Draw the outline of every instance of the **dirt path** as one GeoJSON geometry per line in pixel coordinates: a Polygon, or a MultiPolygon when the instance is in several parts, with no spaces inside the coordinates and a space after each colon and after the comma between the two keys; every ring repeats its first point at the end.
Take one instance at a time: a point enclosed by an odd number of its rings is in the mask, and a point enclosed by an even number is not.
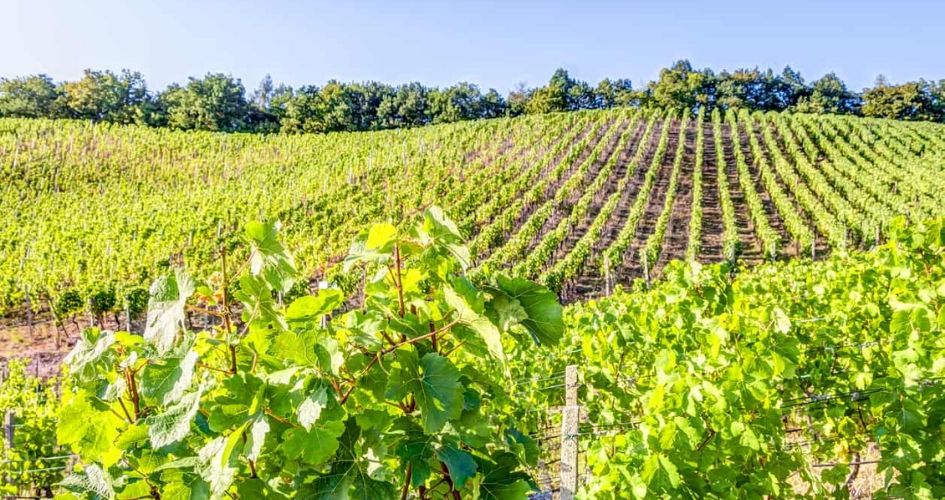
{"type": "MultiPolygon", "coordinates": [[[[778,252],[790,254],[796,246],[788,244],[793,240],[784,224],[781,216],[774,204],[767,189],[765,189],[760,173],[760,168],[758,162],[751,149],[747,135],[744,129],[745,124],[740,122],[739,125],[743,128],[739,131],[741,147],[747,166],[752,178],[755,191],[757,192],[762,203],[767,221],[771,228],[777,232],[780,242],[778,252]]],[[[769,165],[773,165],[770,156],[766,155],[766,160],[769,165]]]]}
{"type": "MultiPolygon", "coordinates": [[[[626,126],[626,121],[615,125],[611,123],[611,127],[616,127],[618,132],[613,135],[603,147],[599,156],[590,166],[579,184],[571,194],[557,205],[553,207],[551,215],[546,219],[540,231],[532,238],[527,247],[526,255],[532,252],[540,243],[547,233],[554,230],[562,220],[568,217],[577,201],[584,195],[586,190],[595,180],[602,169],[616,149],[620,134],[619,130],[626,126]]],[[[584,153],[576,164],[580,165],[591,153],[594,148],[589,147],[584,153]]],[[[604,134],[610,132],[610,126],[604,134]]]]}
{"type": "Polygon", "coordinates": [[[723,241],[724,229],[722,212],[718,189],[718,180],[714,130],[711,122],[701,123],[704,137],[702,192],[703,196],[701,201],[703,213],[702,230],[700,241],[700,249],[697,259],[701,262],[716,263],[724,260],[723,249],[723,241]]]}
{"type": "MultiPolygon", "coordinates": [[[[752,133],[762,146],[762,150],[768,165],[774,165],[771,153],[767,150],[763,138],[757,128],[753,126],[749,128],[749,124],[739,122],[739,132],[741,136],[742,147],[749,165],[749,169],[756,181],[756,188],[763,200],[771,198],[761,182],[759,168],[750,149],[748,131],[752,133]]],[[[796,212],[801,215],[814,235],[816,255],[821,256],[826,255],[830,249],[826,239],[819,230],[808,212],[804,209],[796,198],[793,190],[787,184],[777,171],[772,167],[771,171],[778,184],[790,200],[796,212]]],[[[785,253],[790,256],[797,256],[801,253],[797,244],[788,244],[792,239],[786,229],[780,215],[771,202],[771,208],[776,219],[769,213],[769,222],[776,231],[775,220],[779,223],[784,234],[781,236],[785,253]]]]}
{"type": "Polygon", "coordinates": [[[659,170],[647,202],[646,208],[637,228],[636,234],[616,273],[616,281],[629,286],[635,278],[643,277],[644,273],[639,256],[640,250],[644,247],[649,236],[654,232],[657,220],[663,208],[668,189],[676,147],[680,138],[680,120],[673,120],[668,131],[669,136],[667,146],[660,163],[659,170]]]}
{"type": "Polygon", "coordinates": [[[676,194],[671,211],[669,223],[665,234],[661,252],[653,268],[652,276],[657,278],[662,275],[662,270],[670,261],[684,259],[688,244],[693,201],[692,196],[692,182],[695,165],[696,135],[696,127],[702,125],[692,120],[687,128],[681,135],[684,150],[676,194]]]}
{"type": "MultiPolygon", "coordinates": [[[[580,162],[590,154],[590,150],[602,139],[604,131],[599,130],[589,142],[587,147],[575,161],[562,174],[561,178],[553,182],[543,190],[542,195],[535,203],[524,205],[513,224],[511,229],[505,236],[506,241],[513,236],[547,198],[552,195],[563,182],[573,174],[580,162]]],[[[550,175],[566,158],[571,148],[580,143],[591,131],[593,124],[587,124],[583,130],[575,136],[568,146],[562,149],[548,165],[542,167],[538,182],[550,175]]],[[[477,258],[477,264],[484,262],[497,247],[488,247],[477,258]]],[[[516,194],[511,203],[514,203],[527,193],[527,189],[516,194]]],[[[475,227],[474,236],[477,236],[487,225],[475,227]]],[[[607,129],[609,124],[605,124],[601,129],[607,129]]]]}
{"type": "MultiPolygon", "coordinates": [[[[598,256],[614,242],[628,217],[634,201],[638,195],[643,183],[646,173],[655,154],[662,130],[662,120],[658,120],[654,125],[649,136],[640,138],[646,142],[644,153],[635,168],[632,178],[623,192],[616,208],[610,219],[605,225],[599,238],[595,243],[591,252],[593,256],[598,256]]],[[[573,287],[574,298],[581,297],[601,296],[605,293],[604,277],[600,275],[599,262],[595,262],[591,265],[586,265],[581,275],[576,281],[573,287]]]]}
{"type": "Polygon", "coordinates": [[[568,236],[555,253],[555,260],[565,257],[585,234],[612,193],[614,193],[621,179],[625,176],[629,166],[629,161],[640,140],[645,127],[645,122],[639,120],[633,125],[634,131],[622,150],[612,152],[617,155],[616,163],[607,180],[593,198],[586,214],[578,224],[570,230],[568,236]]]}
{"type": "Polygon", "coordinates": [[[722,132],[723,154],[731,198],[735,211],[736,224],[739,240],[738,259],[751,264],[759,263],[763,260],[760,245],[755,235],[749,209],[739,181],[738,172],[736,164],[731,127],[727,124],[722,124],[722,132]]]}

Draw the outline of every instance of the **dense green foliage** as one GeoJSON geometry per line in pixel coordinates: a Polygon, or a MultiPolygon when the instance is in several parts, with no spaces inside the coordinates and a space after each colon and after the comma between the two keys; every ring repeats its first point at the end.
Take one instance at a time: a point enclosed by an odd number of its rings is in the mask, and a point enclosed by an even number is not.
{"type": "Polygon", "coordinates": [[[0,491],[5,496],[50,494],[55,486],[64,476],[70,456],[56,445],[56,427],[59,396],[55,391],[56,379],[42,380],[27,373],[28,359],[13,359],[6,362],[6,375],[0,383],[0,415],[5,416],[9,411],[15,415],[14,446],[9,448],[4,427],[4,437],[0,445],[0,477],[5,479],[0,486],[0,491]]]}
{"type": "Polygon", "coordinates": [[[200,78],[191,77],[185,85],[173,84],[159,93],[149,91],[141,74],[124,69],[121,73],[87,70],[80,81],[57,83],[44,74],[0,80],[0,117],[76,118],[125,124],[131,123],[187,130],[281,132],[291,133],[374,130],[539,113],[631,106],[709,112],[715,109],[746,109],[754,111],[792,111],[823,114],[850,114],[906,120],[945,121],[945,80],[908,82],[890,86],[881,75],[875,86],[859,93],[850,89],[832,72],[808,84],[797,71],[788,66],[779,74],[758,68],[716,72],[708,68],[696,71],[685,59],[661,70],[658,79],[634,90],[629,78],[603,79],[596,87],[571,77],[566,70],[558,69],[544,86],[533,88],[519,87],[503,98],[494,88],[484,92],[476,85],[464,81],[445,88],[429,87],[416,82],[396,86],[377,82],[347,83],[331,80],[322,86],[304,85],[297,88],[274,84],[268,74],[250,95],[239,78],[212,73],[200,78]]]}
{"type": "Polygon", "coordinates": [[[387,223],[373,226],[352,244],[348,265],[369,267],[365,306],[323,321],[342,302],[341,293],[330,289],[280,305],[277,292],[291,288],[293,260],[278,241],[275,225],[251,224],[245,237],[254,250],[234,296],[243,306],[241,330],[230,325],[224,295],[178,270],[158,279],[153,288],[146,337],[88,330],[68,361],[71,385],[64,398],[58,437],[80,453],[86,464],[64,483],[69,490],[100,498],[181,495],[285,496],[383,498],[402,492],[431,497],[455,492],[487,498],[521,498],[533,488],[527,472],[535,470],[536,443],[524,436],[542,434],[561,399],[561,385],[548,384],[570,364],[579,365],[584,413],[579,439],[588,446],[581,495],[588,498],[669,497],[693,498],[846,496],[870,467],[869,494],[879,497],[938,498],[945,494],[945,398],[941,389],[945,368],[945,219],[909,227],[902,218],[893,223],[886,243],[868,252],[834,255],[825,260],[770,263],[736,275],[729,264],[673,263],[659,285],[573,306],[564,314],[564,341],[559,344],[561,310],[550,293],[526,281],[501,279],[478,290],[461,276],[467,254],[453,225],[433,208],[415,230],[404,232],[387,223]],[[182,321],[188,302],[221,312],[220,325],[207,332],[187,332],[182,321]]]}
{"type": "MultiPolygon", "coordinates": [[[[589,498],[667,497],[676,498],[743,498],[847,495],[858,474],[873,466],[874,490],[858,493],[883,498],[941,498],[945,493],[945,396],[941,384],[945,375],[945,220],[907,228],[901,219],[893,225],[888,242],[870,252],[836,255],[820,263],[801,260],[761,266],[732,278],[731,267],[676,263],[668,270],[665,281],[646,292],[619,292],[610,297],[569,308],[566,318],[567,333],[556,355],[526,360],[520,373],[560,373],[567,364],[577,364],[583,372],[581,401],[588,417],[580,433],[588,439],[587,463],[591,478],[582,491],[589,498]]],[[[559,405],[561,394],[528,385],[521,396],[520,419],[530,420],[529,408],[559,405]]]]}
{"type": "Polygon", "coordinates": [[[57,438],[80,456],[83,467],[61,484],[69,491],[92,498],[355,498],[372,499],[417,497],[521,498],[533,488],[524,468],[535,463],[534,444],[507,418],[512,402],[506,386],[510,361],[557,344],[563,332],[562,310],[553,293],[528,281],[498,276],[493,282],[477,287],[464,276],[470,257],[455,225],[433,206],[415,226],[401,230],[388,223],[374,225],[355,240],[344,265],[364,269],[363,306],[340,313],[345,295],[338,289],[324,289],[283,305],[280,299],[299,278],[292,256],[279,241],[278,224],[250,223],[244,237],[252,252],[239,275],[227,276],[225,264],[215,287],[176,269],[159,277],[152,286],[145,335],[88,329],[64,363],[68,373],[57,438]],[[220,323],[208,331],[194,332],[184,327],[188,304],[213,311],[220,323]],[[237,288],[232,297],[242,310],[238,320],[231,316],[230,280],[237,288]]]}

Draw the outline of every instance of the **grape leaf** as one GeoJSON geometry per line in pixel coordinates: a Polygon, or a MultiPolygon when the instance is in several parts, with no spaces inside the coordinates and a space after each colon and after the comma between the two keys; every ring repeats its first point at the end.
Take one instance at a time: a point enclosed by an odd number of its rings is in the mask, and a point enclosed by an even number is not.
{"type": "Polygon", "coordinates": [[[396,235],[396,227],[389,223],[378,223],[380,224],[375,224],[369,229],[365,243],[365,248],[368,250],[377,250],[382,248],[393,240],[396,235]]]}
{"type": "Polygon", "coordinates": [[[86,460],[95,461],[100,461],[107,465],[113,464],[120,457],[120,451],[112,448],[119,434],[119,429],[124,426],[124,422],[119,419],[102,403],[96,402],[85,392],[81,391],[71,396],[60,409],[58,414],[57,439],[60,444],[67,445],[86,460]]]}
{"type": "Polygon", "coordinates": [[[156,346],[158,353],[163,355],[171,349],[179,328],[184,328],[186,301],[194,291],[194,282],[186,273],[180,270],[176,270],[158,278],[151,286],[148,307],[147,320],[144,337],[156,346]]]}
{"type": "Polygon", "coordinates": [[[251,222],[246,225],[245,235],[251,246],[253,251],[250,258],[250,269],[253,276],[262,276],[272,289],[287,294],[292,288],[295,282],[297,274],[293,257],[284,247],[277,237],[280,226],[280,222],[251,222]]]}
{"type": "Polygon", "coordinates": [[[458,315],[457,319],[458,325],[469,329],[479,336],[485,343],[489,351],[503,366],[507,362],[501,339],[501,335],[497,327],[485,316],[476,311],[471,304],[452,287],[447,285],[443,289],[445,299],[448,305],[456,311],[458,315]]]}
{"type": "Polygon", "coordinates": [[[265,416],[261,415],[256,417],[250,425],[249,430],[246,434],[246,441],[244,455],[250,460],[257,460],[261,454],[263,447],[265,443],[266,437],[270,430],[270,426],[265,416]]]}
{"type": "MultiPolygon", "coordinates": [[[[535,341],[540,344],[555,345],[560,341],[564,331],[563,310],[554,293],[544,287],[524,279],[506,277],[499,274],[497,278],[497,286],[490,291],[503,293],[511,298],[517,300],[521,308],[528,317],[520,322],[530,333],[535,341]]],[[[516,311],[507,314],[502,317],[512,317],[521,314],[516,311]]]]}
{"type": "Polygon", "coordinates": [[[112,478],[96,464],[91,464],[86,466],[81,473],[73,473],[62,480],[59,485],[69,491],[86,495],[91,495],[91,498],[100,499],[106,499],[110,500],[116,498],[112,478]]]}
{"type": "Polygon", "coordinates": [[[460,373],[449,359],[434,353],[426,354],[418,363],[417,354],[412,351],[400,351],[397,356],[402,366],[391,375],[388,385],[388,397],[398,400],[404,399],[409,394],[413,394],[417,402],[424,430],[429,433],[439,432],[449,420],[459,417],[463,404],[463,389],[459,381],[460,373]]]}
{"type": "Polygon", "coordinates": [[[335,289],[320,290],[316,296],[309,295],[298,298],[290,304],[286,312],[286,318],[289,322],[300,321],[316,321],[343,305],[344,295],[342,291],[335,289]]]}
{"type": "Polygon", "coordinates": [[[95,367],[101,362],[106,362],[107,354],[115,341],[115,335],[110,331],[102,331],[96,328],[85,329],[76,344],[67,356],[63,359],[63,363],[69,366],[69,372],[84,379],[92,379],[96,377],[95,367]]]}
{"type": "Polygon", "coordinates": [[[344,500],[348,499],[367,500],[382,500],[395,498],[395,490],[392,484],[375,479],[368,473],[369,465],[362,458],[362,454],[358,448],[358,442],[361,435],[361,431],[354,418],[349,418],[343,426],[345,430],[340,439],[338,451],[328,473],[309,483],[303,485],[299,490],[297,498],[307,500],[344,500]]]}
{"type": "Polygon", "coordinates": [[[291,459],[300,458],[309,464],[316,465],[323,463],[335,454],[339,446],[338,437],[342,435],[345,429],[344,422],[324,419],[310,425],[308,429],[294,428],[287,430],[283,436],[282,448],[287,457],[291,459]]]}
{"type": "Polygon", "coordinates": [[[319,418],[323,410],[327,405],[327,391],[325,387],[321,387],[304,399],[298,409],[297,415],[299,423],[306,431],[310,430],[312,426],[319,418]]]}
{"type": "Polygon", "coordinates": [[[474,457],[481,475],[476,477],[479,490],[479,498],[491,500],[513,500],[526,498],[532,489],[528,482],[528,475],[522,472],[515,472],[519,465],[514,455],[507,452],[499,452],[490,459],[482,457],[474,457]]]}
{"type": "Polygon", "coordinates": [[[462,488],[468,479],[475,475],[477,471],[477,464],[471,455],[453,446],[448,445],[441,448],[437,453],[437,457],[446,465],[454,485],[458,488],[462,488]]]}
{"type": "Polygon", "coordinates": [[[165,358],[148,365],[142,370],[141,381],[141,394],[156,401],[162,405],[168,405],[177,402],[190,387],[193,379],[194,371],[198,357],[197,352],[191,349],[186,352],[183,357],[165,358]]]}
{"type": "Polygon", "coordinates": [[[176,403],[170,406],[162,413],[147,417],[145,421],[149,425],[148,434],[153,448],[160,448],[180,441],[190,433],[190,427],[199,408],[202,389],[198,390],[185,395],[176,403]]]}

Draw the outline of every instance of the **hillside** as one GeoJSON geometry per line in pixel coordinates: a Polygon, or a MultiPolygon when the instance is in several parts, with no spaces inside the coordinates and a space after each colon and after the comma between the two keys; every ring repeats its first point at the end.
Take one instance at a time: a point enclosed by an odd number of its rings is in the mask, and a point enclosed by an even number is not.
{"type": "Polygon", "coordinates": [[[945,126],[847,117],[742,113],[691,119],[620,109],[469,122],[407,130],[296,136],[204,133],[48,120],[0,119],[0,311],[49,311],[71,289],[85,302],[96,291],[116,296],[109,309],[122,310],[126,293],[149,282],[154,269],[182,261],[197,272],[208,269],[245,221],[260,217],[279,218],[303,272],[316,279],[331,275],[356,231],[370,220],[399,220],[436,201],[472,240],[472,262],[482,273],[503,269],[520,276],[543,280],[568,300],[602,294],[612,286],[659,275],[669,260],[691,257],[707,263],[730,259],[748,263],[798,256],[820,257],[835,249],[867,248],[882,240],[887,222],[897,214],[923,219],[945,213],[945,126]]]}

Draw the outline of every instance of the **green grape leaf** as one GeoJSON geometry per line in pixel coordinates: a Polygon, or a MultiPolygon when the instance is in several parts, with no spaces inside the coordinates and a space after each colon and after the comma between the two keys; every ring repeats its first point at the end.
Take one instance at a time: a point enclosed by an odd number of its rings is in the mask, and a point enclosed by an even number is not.
{"type": "Polygon", "coordinates": [[[365,248],[368,250],[377,250],[381,249],[394,240],[397,232],[396,227],[389,223],[381,223],[372,225],[368,232],[366,241],[365,242],[365,248]]]}
{"type": "Polygon", "coordinates": [[[279,306],[273,297],[270,288],[262,279],[249,275],[244,275],[239,280],[239,289],[233,296],[243,304],[244,308],[242,315],[243,321],[250,324],[251,328],[265,330],[271,326],[278,327],[279,331],[286,330],[288,326],[283,316],[278,312],[279,306]]]}
{"type": "Polygon", "coordinates": [[[121,451],[113,448],[115,442],[118,437],[120,428],[124,426],[124,422],[117,417],[102,403],[94,401],[83,391],[70,397],[60,409],[58,414],[57,439],[60,444],[67,445],[86,460],[93,461],[99,461],[107,465],[115,464],[121,451]]]}
{"type": "Polygon", "coordinates": [[[277,238],[281,223],[277,222],[251,222],[246,225],[245,235],[252,248],[252,253],[250,257],[250,270],[253,276],[262,276],[271,289],[284,293],[288,293],[296,281],[297,273],[293,257],[277,238]]]}
{"type": "Polygon", "coordinates": [[[198,353],[191,349],[186,352],[183,357],[165,358],[148,365],[142,370],[140,391],[142,395],[156,401],[161,405],[168,405],[177,402],[191,386],[198,357],[198,353]]]}
{"type": "Polygon", "coordinates": [[[299,458],[312,465],[322,464],[334,455],[339,445],[338,437],[342,435],[345,429],[344,422],[324,419],[310,425],[308,429],[298,428],[293,428],[286,431],[283,436],[282,448],[287,457],[291,459],[299,458]]]}
{"type": "Polygon", "coordinates": [[[197,474],[184,474],[177,480],[166,483],[162,488],[161,495],[161,500],[202,500],[210,498],[210,484],[202,479],[197,474]]]}
{"type": "Polygon", "coordinates": [[[184,395],[176,404],[169,406],[164,412],[146,417],[145,422],[149,427],[148,433],[151,444],[154,448],[160,448],[177,442],[185,438],[190,432],[191,424],[194,420],[200,405],[200,399],[202,395],[202,389],[184,395]]]}
{"type": "Polygon", "coordinates": [[[209,408],[209,427],[216,432],[222,432],[234,426],[242,424],[251,418],[250,407],[257,398],[257,395],[265,391],[265,385],[261,379],[249,373],[242,373],[238,375],[226,378],[222,385],[225,391],[217,394],[209,408]]]}
{"type": "Polygon", "coordinates": [[[490,459],[481,457],[474,457],[481,474],[474,479],[478,486],[479,498],[489,500],[513,500],[526,498],[533,489],[528,482],[529,478],[526,473],[518,471],[519,465],[514,455],[507,452],[499,452],[490,459]]]}
{"type": "Polygon", "coordinates": [[[297,498],[308,500],[344,500],[348,499],[365,500],[383,500],[395,498],[396,491],[391,483],[373,478],[369,472],[370,464],[365,461],[357,443],[361,436],[361,431],[354,418],[349,418],[343,426],[344,430],[339,441],[338,452],[327,473],[299,488],[297,498]]]}
{"type": "Polygon", "coordinates": [[[76,344],[67,356],[63,359],[63,363],[69,366],[70,373],[79,377],[84,380],[88,380],[97,378],[96,368],[107,362],[106,355],[115,341],[115,335],[110,331],[102,331],[96,328],[89,328],[84,330],[76,344]]]}
{"type": "Polygon", "coordinates": [[[463,327],[467,328],[479,336],[485,343],[490,353],[502,364],[506,364],[506,358],[499,329],[486,316],[477,312],[467,299],[451,286],[444,286],[443,290],[445,299],[448,305],[456,311],[458,315],[457,319],[458,323],[457,327],[463,327]]]}
{"type": "Polygon", "coordinates": [[[285,331],[276,335],[272,343],[269,348],[268,353],[277,359],[292,363],[302,367],[311,367],[316,366],[319,362],[317,351],[318,347],[316,334],[313,330],[299,333],[292,331],[285,331]]]}
{"type": "Polygon", "coordinates": [[[403,417],[396,420],[393,426],[394,432],[403,435],[394,449],[394,453],[401,459],[401,470],[404,474],[408,463],[412,470],[411,481],[414,488],[418,487],[426,482],[432,472],[431,465],[435,456],[435,438],[424,433],[423,429],[409,418],[403,417]]]}
{"type": "MultiPolygon", "coordinates": [[[[512,299],[516,300],[528,317],[520,322],[531,334],[536,343],[550,345],[556,345],[560,340],[564,332],[563,309],[554,293],[545,287],[523,279],[506,277],[499,274],[497,278],[497,287],[490,289],[494,293],[503,293],[512,299]]],[[[508,318],[519,316],[521,312],[516,310],[503,312],[499,317],[508,318]]]]}
{"type": "Polygon", "coordinates": [[[449,219],[440,207],[434,205],[425,210],[422,224],[417,229],[419,240],[421,244],[441,247],[454,257],[460,264],[463,270],[469,269],[471,262],[471,256],[469,250],[463,243],[464,241],[459,230],[453,221],[449,219]]]}
{"type": "Polygon", "coordinates": [[[463,401],[463,388],[459,381],[460,373],[449,359],[434,353],[426,354],[419,362],[414,351],[399,351],[397,357],[401,365],[391,376],[388,385],[388,396],[396,400],[402,400],[409,394],[413,394],[416,399],[421,415],[424,430],[429,433],[439,432],[448,421],[459,417],[462,411],[463,401]]]}
{"type": "Polygon", "coordinates": [[[661,454],[657,456],[660,466],[666,475],[666,477],[672,487],[675,488],[680,485],[681,479],[676,466],[667,456],[661,454]]]}
{"type": "Polygon", "coordinates": [[[95,499],[105,499],[110,500],[116,498],[112,477],[100,467],[94,464],[84,466],[84,470],[80,473],[74,473],[64,478],[58,485],[71,492],[90,496],[95,499]]]}
{"type": "Polygon", "coordinates": [[[477,471],[477,464],[471,455],[453,446],[445,446],[437,452],[437,457],[446,465],[452,480],[457,488],[462,488],[468,479],[475,475],[477,471]]]}
{"type": "Polygon", "coordinates": [[[122,431],[114,446],[120,450],[127,450],[134,446],[147,441],[148,439],[148,429],[146,425],[132,424],[122,431]]]}
{"type": "Polygon", "coordinates": [[[304,321],[318,321],[324,316],[339,308],[344,303],[344,294],[341,290],[333,289],[320,290],[316,296],[309,295],[298,298],[290,304],[286,312],[286,318],[289,322],[304,321]]]}
{"type": "Polygon", "coordinates": [[[160,354],[165,354],[172,348],[179,329],[184,328],[186,302],[194,290],[194,282],[186,273],[180,270],[176,270],[158,278],[151,286],[144,338],[154,344],[160,354]]]}

